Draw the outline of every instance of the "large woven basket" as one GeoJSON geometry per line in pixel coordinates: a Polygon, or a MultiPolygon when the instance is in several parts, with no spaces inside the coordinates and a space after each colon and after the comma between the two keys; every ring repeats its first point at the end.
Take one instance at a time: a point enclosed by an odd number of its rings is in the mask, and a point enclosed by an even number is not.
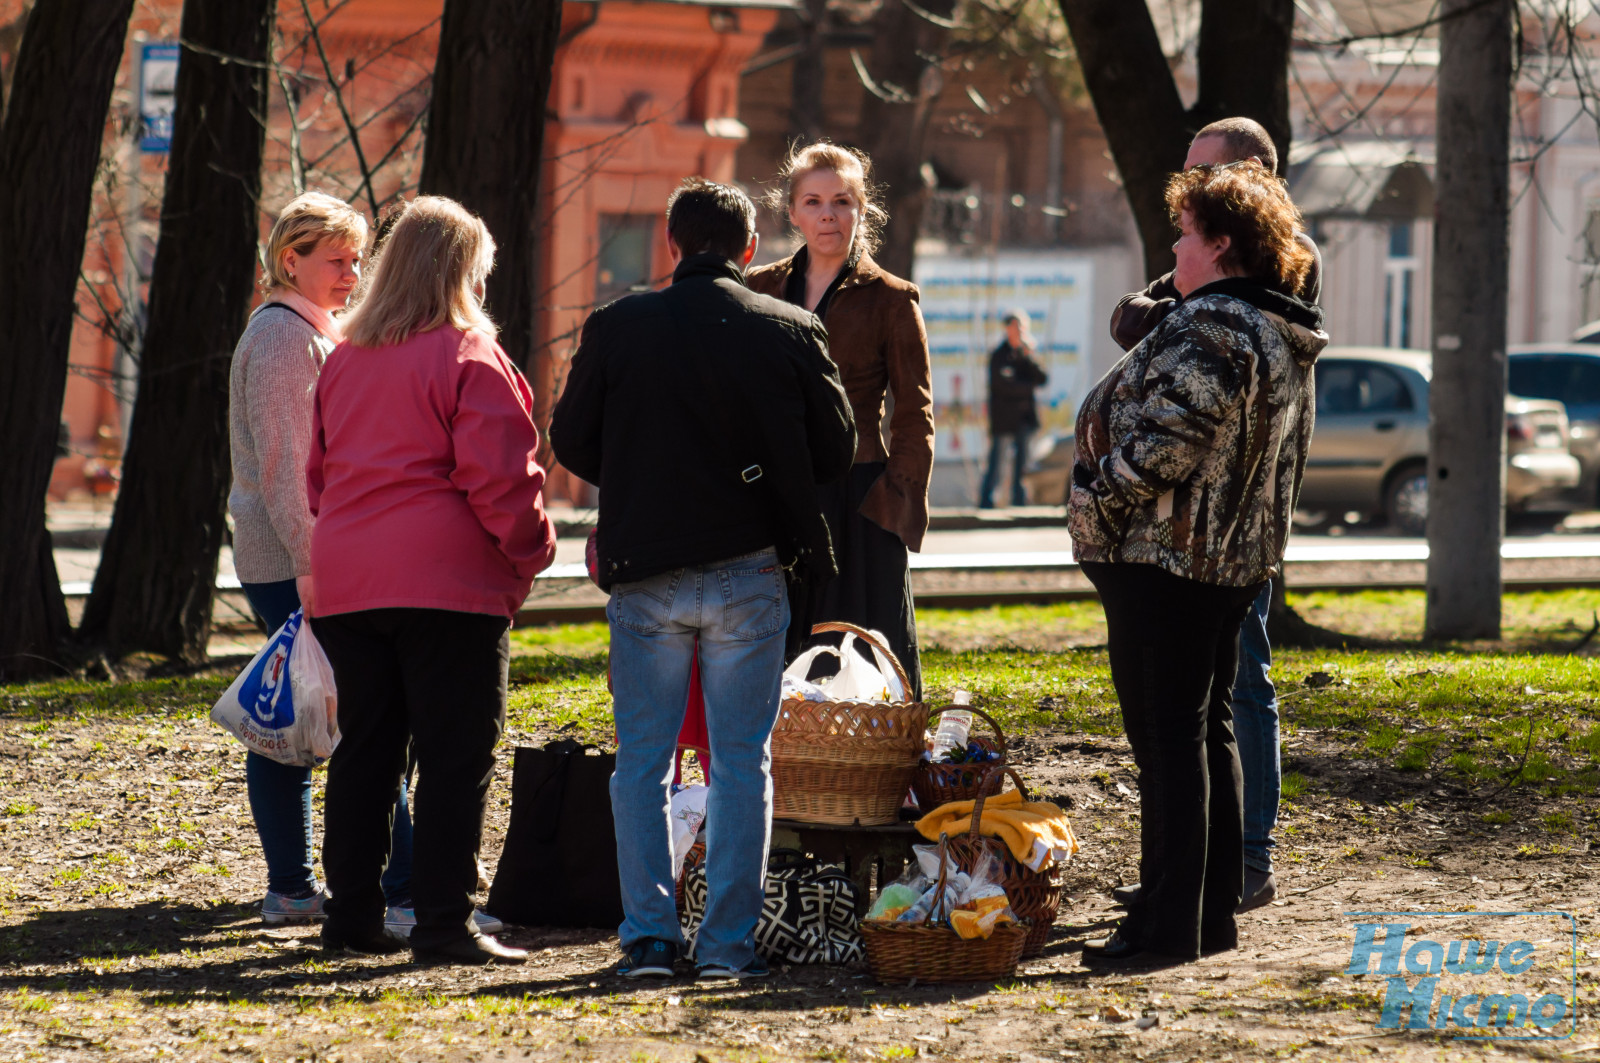
{"type": "Polygon", "coordinates": [[[955,710],[970,712],[988,723],[995,733],[995,739],[975,739],[980,745],[1000,754],[999,761],[968,763],[920,763],[913,776],[912,791],[924,813],[950,802],[975,799],[982,794],[990,795],[999,794],[1004,782],[1004,776],[988,769],[1005,762],[1007,749],[1003,733],[997,722],[987,714],[969,705],[947,705],[930,713],[930,727],[933,718],[946,711],[955,710]]]}
{"type": "MultiPolygon", "coordinates": [[[[925,745],[928,708],[921,702],[889,703],[823,702],[788,699],[782,703],[772,737],[772,773],[774,792],[774,817],[830,825],[883,825],[895,823],[925,745]]],[[[816,624],[813,634],[837,631],[855,634],[876,645],[893,665],[904,689],[910,690],[910,681],[894,654],[869,632],[845,622],[816,624]]]]}
{"type": "MultiPolygon", "coordinates": [[[[916,981],[926,983],[991,981],[1008,977],[1015,973],[1029,930],[1020,924],[1005,924],[995,927],[989,938],[964,939],[946,925],[929,925],[927,914],[920,923],[864,920],[859,924],[870,969],[877,980],[888,983],[916,981]]],[[[936,896],[942,896],[946,878],[945,851],[951,840],[941,835],[940,868],[936,896]]]]}
{"type": "MultiPolygon", "coordinates": [[[[1000,870],[1000,882],[1018,919],[1028,924],[1027,939],[1021,955],[1025,958],[1037,957],[1042,951],[1059,909],[1062,887],[1060,864],[1053,864],[1043,872],[1034,871],[1016,859],[1003,841],[981,834],[978,829],[987,794],[979,794],[971,815],[972,828],[966,833],[950,839],[949,850],[960,870],[970,872],[985,848],[994,854],[1000,870]]],[[[1026,800],[1027,790],[1016,770],[999,763],[990,766],[990,775],[1003,780],[1003,774],[1009,774],[1026,800]]]]}

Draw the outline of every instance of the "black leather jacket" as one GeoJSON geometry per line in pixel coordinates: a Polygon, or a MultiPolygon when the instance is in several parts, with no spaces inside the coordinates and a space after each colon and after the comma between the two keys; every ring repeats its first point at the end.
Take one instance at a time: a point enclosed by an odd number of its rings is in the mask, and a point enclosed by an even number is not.
{"type": "Polygon", "coordinates": [[[855,425],[837,369],[827,354],[827,333],[813,313],[747,289],[734,263],[709,253],[682,261],[667,289],[624,297],[591,313],[552,418],[549,438],[562,465],[601,489],[597,544],[599,585],[636,581],[679,567],[715,561],[775,545],[786,563],[799,559],[812,576],[825,579],[836,571],[827,528],[817,501],[816,486],[846,474],[856,451],[855,425]],[[739,471],[760,465],[761,480],[746,483],[739,471]]]}

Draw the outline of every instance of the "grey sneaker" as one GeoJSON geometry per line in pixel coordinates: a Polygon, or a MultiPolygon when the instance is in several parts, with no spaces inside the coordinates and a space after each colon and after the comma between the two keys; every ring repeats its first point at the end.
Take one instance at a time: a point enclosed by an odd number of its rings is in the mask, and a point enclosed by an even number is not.
{"type": "MultiPolygon", "coordinates": [[[[389,907],[386,911],[384,926],[385,932],[398,940],[407,941],[416,924],[414,907],[389,907]]],[[[493,935],[505,930],[502,921],[480,910],[475,910],[473,914],[474,925],[479,933],[485,935],[493,935]]]]}
{"type": "Polygon", "coordinates": [[[328,898],[326,890],[319,885],[311,896],[304,898],[292,898],[282,894],[269,891],[261,903],[260,912],[264,922],[271,925],[320,923],[326,920],[325,904],[328,898]]]}
{"type": "Polygon", "coordinates": [[[696,967],[696,981],[716,981],[758,979],[768,977],[771,971],[768,966],[760,957],[756,957],[742,967],[734,968],[725,964],[707,963],[696,967]]]}
{"type": "Polygon", "coordinates": [[[1243,898],[1236,909],[1236,914],[1241,914],[1265,906],[1273,901],[1277,895],[1276,881],[1272,871],[1263,872],[1246,866],[1244,879],[1243,898]]]}

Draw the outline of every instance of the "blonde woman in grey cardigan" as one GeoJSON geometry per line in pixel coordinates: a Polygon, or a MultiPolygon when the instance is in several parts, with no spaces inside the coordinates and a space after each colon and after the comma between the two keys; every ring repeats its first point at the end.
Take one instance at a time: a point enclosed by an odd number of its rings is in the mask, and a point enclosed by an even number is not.
{"type": "MultiPolygon", "coordinates": [[[[236,348],[231,368],[229,420],[233,482],[229,498],[236,570],[247,597],[269,633],[281,626],[294,611],[315,601],[310,579],[310,546],[313,521],[307,499],[304,470],[310,446],[313,394],[323,361],[343,337],[334,314],[344,308],[359,280],[369,227],[361,213],[335,197],[310,191],[285,206],[270,232],[266,257],[268,298],[252,315],[236,348]]],[[[260,911],[268,924],[321,922],[325,893],[315,878],[311,834],[311,769],[283,764],[249,751],[246,766],[248,796],[267,864],[268,886],[260,911]]],[[[391,869],[396,903],[409,888],[409,861],[396,860],[391,869]]],[[[405,836],[395,855],[409,857],[409,826],[402,797],[396,815],[396,834],[405,836]]]]}
{"type": "MultiPolygon", "coordinates": [[[[234,523],[234,564],[244,591],[268,631],[276,631],[297,608],[314,609],[310,551],[312,524],[304,471],[310,447],[313,395],[323,362],[343,338],[336,314],[345,308],[359,281],[369,228],[361,213],[335,197],[310,191],[289,202],[277,219],[267,241],[268,298],[252,315],[234,353],[230,381],[230,434],[233,482],[228,504],[234,523]]],[[[269,924],[322,922],[326,896],[313,871],[311,769],[283,764],[250,751],[246,766],[248,796],[268,867],[268,888],[260,911],[269,924]]],[[[411,902],[411,826],[403,784],[395,808],[390,862],[382,880],[388,907],[384,928],[392,938],[405,939],[415,922],[411,902]]],[[[496,920],[478,912],[478,927],[488,934],[502,929],[496,920]]]]}

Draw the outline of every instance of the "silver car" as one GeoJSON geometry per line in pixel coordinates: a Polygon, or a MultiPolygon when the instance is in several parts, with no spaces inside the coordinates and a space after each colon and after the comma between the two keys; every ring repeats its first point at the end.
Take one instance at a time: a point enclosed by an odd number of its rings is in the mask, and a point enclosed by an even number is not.
{"type": "MultiPolygon", "coordinates": [[[[1428,393],[1432,359],[1428,352],[1377,348],[1332,347],[1325,350],[1316,365],[1316,421],[1299,502],[1302,514],[1335,516],[1353,513],[1384,519],[1401,534],[1423,535],[1427,511],[1428,393]]],[[[1568,416],[1560,402],[1507,396],[1506,411],[1508,463],[1506,501],[1509,512],[1568,512],[1573,506],[1566,493],[1577,485],[1581,466],[1569,451],[1568,416]]]]}

